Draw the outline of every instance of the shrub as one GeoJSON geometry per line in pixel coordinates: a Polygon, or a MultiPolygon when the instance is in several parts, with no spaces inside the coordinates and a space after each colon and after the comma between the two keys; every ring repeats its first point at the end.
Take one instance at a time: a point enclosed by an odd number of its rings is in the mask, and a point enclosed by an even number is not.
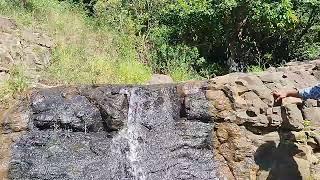
{"type": "Polygon", "coordinates": [[[255,73],[253,74],[258,74],[264,71],[265,69],[264,68],[260,66],[253,65],[249,67],[248,67],[247,71],[250,72],[255,73]]]}
{"type": "Polygon", "coordinates": [[[29,80],[24,71],[24,68],[21,66],[17,66],[17,65],[10,68],[9,73],[9,78],[1,84],[0,85],[0,101],[2,105],[0,107],[7,106],[9,101],[17,94],[21,93],[29,87],[29,80]]]}
{"type": "Polygon", "coordinates": [[[314,59],[320,57],[320,0],[283,0],[267,1],[259,0],[255,1],[241,0],[177,0],[161,0],[157,1],[143,0],[134,1],[130,0],[114,0],[110,1],[102,0],[67,0],[63,1],[30,0],[26,8],[17,5],[17,1],[4,0],[0,2],[0,12],[16,18],[22,23],[45,30],[56,39],[57,47],[54,51],[54,64],[50,67],[51,77],[66,83],[119,83],[123,82],[142,83],[152,73],[161,73],[170,74],[177,81],[192,79],[208,78],[234,71],[259,71],[270,66],[277,66],[293,59],[297,60],[314,59]],[[125,65],[134,66],[136,74],[132,74],[125,65]]]}

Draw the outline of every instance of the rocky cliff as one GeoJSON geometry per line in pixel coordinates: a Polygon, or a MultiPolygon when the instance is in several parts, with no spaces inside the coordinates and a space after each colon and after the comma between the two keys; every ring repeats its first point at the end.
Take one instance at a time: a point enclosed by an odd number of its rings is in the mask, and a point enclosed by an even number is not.
{"type": "Polygon", "coordinates": [[[20,88],[25,86],[34,87],[50,87],[45,84],[53,84],[48,82],[44,76],[44,70],[50,65],[52,57],[51,53],[54,46],[54,42],[51,38],[44,34],[31,29],[28,29],[20,26],[12,19],[0,16],[0,114],[4,109],[8,108],[9,101],[13,102],[17,95],[15,92],[20,90],[20,88]]]}
{"type": "Polygon", "coordinates": [[[320,147],[319,128],[320,113],[319,102],[315,100],[303,100],[286,97],[281,104],[275,104],[271,91],[284,88],[302,88],[317,84],[320,76],[318,61],[308,63],[293,63],[283,67],[256,74],[235,73],[215,78],[205,82],[191,82],[180,84],[141,86],[120,86],[112,85],[68,87],[60,87],[48,89],[33,89],[21,103],[1,114],[0,179],[159,179],[279,179],[283,180],[306,179],[320,179],[319,169],[320,147]]]}
{"type": "Polygon", "coordinates": [[[51,38],[42,33],[36,32],[31,29],[25,29],[18,26],[14,20],[3,17],[0,16],[0,77],[0,81],[6,78],[6,75],[12,66],[17,65],[21,65],[29,70],[33,78],[39,78],[39,75],[37,76],[36,72],[45,67],[49,65],[51,58],[51,49],[54,45],[54,44],[51,38]]]}
{"type": "Polygon", "coordinates": [[[7,146],[11,158],[3,158],[8,162],[7,167],[9,179],[195,179],[213,179],[216,175],[216,165],[213,160],[211,139],[212,135],[213,122],[206,119],[187,119],[177,87],[173,85],[166,86],[137,87],[119,86],[112,86],[60,88],[33,91],[28,101],[7,114],[2,122],[2,135],[6,142],[12,142],[11,147],[7,146]],[[24,134],[17,139],[15,133],[24,134]]]}

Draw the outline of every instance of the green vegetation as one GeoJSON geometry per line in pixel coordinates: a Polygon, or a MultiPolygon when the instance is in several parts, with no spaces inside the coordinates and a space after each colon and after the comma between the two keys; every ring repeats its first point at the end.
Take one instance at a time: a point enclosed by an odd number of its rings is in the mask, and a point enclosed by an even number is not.
{"type": "Polygon", "coordinates": [[[249,67],[248,67],[247,71],[250,72],[255,73],[253,74],[258,74],[264,71],[266,69],[260,66],[254,65],[253,65],[249,67]]]}
{"type": "Polygon", "coordinates": [[[305,120],[304,119],[303,124],[305,128],[311,126],[311,121],[309,120],[305,120]]]}
{"type": "Polygon", "coordinates": [[[56,47],[53,51],[53,63],[44,74],[52,79],[64,84],[113,83],[142,83],[147,81],[151,76],[151,69],[139,61],[137,52],[135,48],[138,38],[132,34],[124,33],[112,30],[110,26],[100,25],[94,18],[90,18],[82,8],[82,6],[73,4],[68,2],[61,2],[54,0],[50,1],[44,0],[28,0],[27,7],[22,7],[19,1],[6,0],[0,2],[0,14],[14,18],[21,24],[44,32],[51,36],[55,41],[56,47]]]}
{"type": "Polygon", "coordinates": [[[151,55],[146,59],[154,72],[173,74],[170,64],[183,64],[184,71],[190,73],[185,77],[209,77],[223,74],[233,71],[253,71],[252,67],[263,67],[276,66],[292,60],[310,60],[320,57],[320,0],[276,0],[272,1],[252,0],[168,0],[151,1],[153,0],[125,1],[115,0],[111,1],[97,0],[88,0],[84,3],[90,4],[96,18],[118,29],[121,27],[121,31],[134,32],[139,37],[143,37],[146,49],[151,55]]]}
{"type": "Polygon", "coordinates": [[[20,93],[27,89],[28,87],[28,79],[26,75],[25,76],[24,68],[19,66],[14,66],[10,69],[9,74],[9,78],[2,84],[0,84],[0,104],[1,102],[0,109],[1,107],[2,106],[6,106],[8,102],[15,94],[20,93]]]}
{"type": "Polygon", "coordinates": [[[20,23],[46,32],[55,39],[57,45],[53,52],[54,58],[53,64],[48,68],[49,77],[63,83],[69,84],[82,83],[142,83],[148,80],[152,73],[161,73],[170,75],[177,81],[208,78],[234,71],[243,71],[258,72],[271,66],[276,66],[292,60],[310,60],[320,57],[320,0],[216,0],[107,0],[28,0],[27,7],[22,7],[20,0],[2,0],[0,4],[0,13],[14,18],[20,23]]]}

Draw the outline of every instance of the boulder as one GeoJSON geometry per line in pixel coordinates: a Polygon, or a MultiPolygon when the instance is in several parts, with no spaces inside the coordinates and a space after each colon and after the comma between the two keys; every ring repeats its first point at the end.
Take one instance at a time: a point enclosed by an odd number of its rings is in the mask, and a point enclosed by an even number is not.
{"type": "Polygon", "coordinates": [[[288,130],[302,130],[304,126],[303,125],[303,119],[302,114],[300,110],[297,106],[298,105],[292,104],[288,104],[284,106],[283,107],[285,111],[285,113],[283,116],[283,123],[281,127],[288,130]]]}
{"type": "Polygon", "coordinates": [[[170,76],[161,74],[154,74],[153,76],[152,74],[151,80],[147,83],[150,84],[161,84],[172,83],[174,82],[172,78],[170,76]]]}
{"type": "Polygon", "coordinates": [[[124,120],[128,118],[128,111],[129,107],[128,102],[129,101],[127,95],[123,92],[120,91],[120,88],[99,88],[93,89],[89,88],[89,89],[82,90],[85,95],[85,97],[89,99],[90,102],[94,101],[95,102],[95,106],[98,107],[102,120],[103,125],[104,123],[104,128],[109,131],[114,131],[119,130],[125,126],[125,122],[124,120]]]}
{"type": "Polygon", "coordinates": [[[285,106],[289,104],[291,104],[302,105],[302,101],[301,98],[291,97],[287,97],[282,100],[282,105],[285,106]]]}
{"type": "MultiPolygon", "coordinates": [[[[279,105],[273,103],[272,90],[310,85],[314,80],[315,62],[311,61],[306,64],[292,63],[288,66],[257,75],[241,73],[234,73],[205,81],[195,81],[177,84],[139,86],[131,85],[124,86],[116,85],[57,87],[46,89],[33,89],[31,95],[24,99],[28,102],[1,114],[0,139],[4,144],[0,148],[0,179],[10,178],[15,179],[152,179],[306,179],[319,179],[320,159],[319,147],[320,143],[318,101],[314,100],[302,101],[296,98],[287,98],[279,105]]],[[[37,34],[25,35],[23,42],[6,32],[1,41],[21,46],[24,52],[31,52],[29,47],[23,45],[27,42],[47,49],[45,42],[27,40],[41,36],[37,34]]],[[[0,52],[6,62],[20,60],[9,56],[7,49],[0,52]]],[[[7,74],[6,69],[11,70],[3,66],[3,73],[7,74]]]]}
{"type": "Polygon", "coordinates": [[[232,105],[229,99],[222,90],[207,90],[206,93],[206,97],[211,103],[213,108],[211,108],[211,111],[213,115],[217,118],[223,119],[227,117],[231,114],[233,110],[232,105]]]}
{"type": "Polygon", "coordinates": [[[266,111],[266,110],[268,107],[268,105],[260,99],[258,95],[252,91],[248,91],[250,92],[246,92],[241,96],[246,102],[247,106],[252,107],[254,107],[260,109],[262,111],[266,111]]]}
{"type": "MultiPolygon", "coordinates": [[[[28,128],[13,141],[11,137],[15,132],[7,130],[5,135],[0,130],[0,140],[4,139],[4,145],[0,147],[0,176],[6,176],[10,179],[77,179],[81,180],[92,179],[147,179],[160,180],[164,178],[169,179],[219,179],[217,171],[219,165],[213,160],[212,131],[214,122],[206,120],[208,110],[202,108],[205,102],[209,105],[203,91],[199,94],[190,94],[184,97],[180,96],[176,85],[149,86],[105,86],[60,87],[48,89],[34,90],[26,106],[30,109],[30,116],[27,120],[28,128]],[[186,98],[186,106],[183,106],[182,98],[186,98]],[[188,116],[184,116],[186,111],[188,116]],[[121,126],[117,122],[122,122],[121,126]]],[[[245,158],[247,151],[243,150],[238,153],[237,158],[245,158]]],[[[237,147],[241,147],[242,143],[238,142],[237,147]]],[[[230,169],[228,177],[232,176],[230,169]]]]}
{"type": "Polygon", "coordinates": [[[267,111],[267,118],[269,122],[269,126],[272,127],[278,127],[276,128],[280,127],[283,121],[282,116],[282,111],[280,106],[276,107],[268,108],[267,111]]]}
{"type": "Polygon", "coordinates": [[[268,115],[267,118],[269,122],[269,126],[272,127],[276,127],[276,128],[280,127],[283,121],[280,115],[272,114],[270,115],[268,115]]]}
{"type": "Polygon", "coordinates": [[[28,127],[28,123],[31,113],[30,115],[29,109],[26,103],[27,102],[23,102],[19,105],[20,104],[14,104],[8,109],[1,113],[0,114],[0,132],[5,134],[22,132],[26,131],[28,127]]]}
{"type": "Polygon", "coordinates": [[[231,123],[221,123],[216,126],[216,134],[218,139],[221,144],[219,148],[217,149],[221,155],[225,158],[234,175],[237,178],[235,179],[248,177],[252,176],[256,176],[256,171],[257,173],[258,168],[255,164],[250,157],[252,157],[254,153],[254,147],[250,140],[246,138],[245,131],[238,126],[231,123]]]}
{"type": "Polygon", "coordinates": [[[320,107],[308,107],[310,108],[306,108],[302,109],[303,114],[305,121],[308,121],[308,126],[312,126],[311,127],[319,129],[320,127],[320,107]]]}
{"type": "Polygon", "coordinates": [[[271,73],[267,72],[265,73],[264,73],[260,75],[259,76],[259,77],[263,83],[275,83],[280,82],[280,79],[281,81],[284,77],[284,73],[282,72],[275,72],[271,73]]]}
{"type": "Polygon", "coordinates": [[[191,81],[189,82],[177,85],[177,90],[179,94],[183,97],[185,97],[189,95],[199,93],[203,91],[205,89],[207,89],[207,82],[197,81],[191,81]]]}
{"type": "Polygon", "coordinates": [[[71,94],[63,92],[63,89],[59,89],[58,91],[40,91],[35,93],[31,95],[31,100],[32,102],[31,107],[33,112],[34,112],[31,118],[33,123],[32,125],[39,129],[65,129],[73,131],[81,131],[85,132],[90,131],[99,131],[104,129],[102,116],[99,109],[91,104],[89,100],[86,97],[79,95],[75,92],[71,91],[71,94]]]}
{"type": "Polygon", "coordinates": [[[303,104],[306,108],[317,107],[318,105],[318,101],[313,99],[308,99],[304,101],[303,104]]]}
{"type": "Polygon", "coordinates": [[[305,72],[300,70],[298,71],[287,71],[285,74],[286,77],[288,81],[293,82],[294,82],[295,87],[301,89],[299,88],[303,88],[315,85],[317,84],[317,79],[312,76],[305,73],[303,73],[305,72]]]}
{"type": "Polygon", "coordinates": [[[0,140],[1,144],[0,149],[0,179],[8,179],[8,172],[10,168],[10,163],[9,165],[12,155],[12,147],[19,139],[28,129],[29,128],[27,128],[30,116],[30,112],[28,107],[27,102],[22,102],[19,104],[15,104],[10,108],[5,111],[0,113],[0,140]]]}
{"type": "Polygon", "coordinates": [[[259,109],[252,108],[245,111],[238,111],[234,114],[236,114],[236,119],[235,123],[239,124],[240,125],[246,123],[247,126],[260,127],[268,127],[269,123],[269,122],[266,115],[261,114],[256,112],[259,112],[259,109]]]}

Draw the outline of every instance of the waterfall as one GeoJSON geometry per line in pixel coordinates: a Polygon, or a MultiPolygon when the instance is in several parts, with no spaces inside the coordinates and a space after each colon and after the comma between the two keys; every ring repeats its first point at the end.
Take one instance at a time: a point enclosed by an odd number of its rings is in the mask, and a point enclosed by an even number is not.
{"type": "Polygon", "coordinates": [[[128,159],[132,168],[132,173],[136,179],[143,180],[148,179],[152,180],[161,179],[215,179],[215,165],[212,158],[212,151],[206,148],[204,144],[208,135],[212,129],[212,124],[209,124],[197,121],[189,121],[180,117],[181,102],[177,93],[175,87],[167,87],[159,89],[139,88],[134,88],[130,89],[129,107],[127,125],[127,138],[129,146],[128,159]]]}
{"type": "Polygon", "coordinates": [[[211,135],[213,128],[213,123],[199,119],[187,119],[183,113],[181,98],[175,85],[160,86],[128,87],[116,87],[110,86],[93,89],[86,89],[86,94],[72,94],[67,97],[62,96],[64,89],[53,89],[40,91],[34,98],[31,110],[30,129],[13,145],[9,176],[13,179],[21,180],[42,179],[74,179],[85,180],[89,179],[106,180],[173,180],[177,179],[208,180],[216,179],[216,172],[217,166],[213,159],[211,135]],[[60,122],[57,126],[52,127],[51,123],[60,122]],[[85,128],[88,122],[91,128],[85,128]],[[37,101],[40,97],[44,101],[37,101]],[[63,125],[66,121],[69,125],[63,125]],[[110,128],[113,124],[114,129],[110,128]]]}
{"type": "Polygon", "coordinates": [[[130,151],[128,152],[128,156],[129,162],[132,168],[132,173],[137,179],[144,180],[146,179],[141,166],[139,165],[138,152],[137,153],[139,146],[138,137],[139,139],[138,132],[138,124],[137,120],[141,119],[142,108],[140,107],[143,99],[139,97],[141,96],[136,95],[137,88],[132,88],[130,92],[129,106],[127,124],[127,135],[126,135],[128,142],[130,151]]]}

